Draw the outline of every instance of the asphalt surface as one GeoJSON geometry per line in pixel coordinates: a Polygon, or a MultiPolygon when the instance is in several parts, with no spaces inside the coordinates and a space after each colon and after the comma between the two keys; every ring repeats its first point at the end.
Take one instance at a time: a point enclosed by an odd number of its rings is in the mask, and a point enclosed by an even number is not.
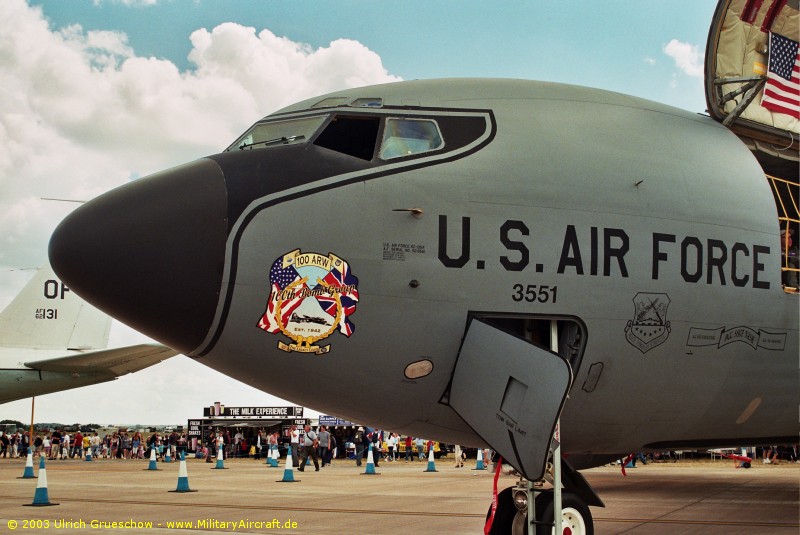
{"type": "MultiPolygon", "coordinates": [[[[217,464],[194,459],[186,461],[188,487],[195,492],[176,493],[179,481],[179,462],[157,464],[158,470],[148,470],[149,460],[48,461],[46,467],[48,501],[59,505],[34,507],[39,470],[38,458],[34,464],[35,479],[19,479],[25,472],[25,459],[0,459],[0,533],[196,533],[200,531],[259,533],[283,532],[316,534],[355,533],[383,534],[482,533],[486,512],[491,500],[493,473],[474,470],[474,459],[463,468],[454,468],[451,461],[437,460],[435,473],[426,473],[427,462],[381,462],[372,476],[352,461],[339,461],[316,472],[311,464],[304,472],[292,470],[293,483],[282,482],[286,475],[283,459],[277,469],[252,459],[224,460],[224,471],[212,468],[217,464]]],[[[797,534],[800,530],[800,464],[772,466],[755,463],[751,469],[736,469],[732,460],[640,465],[623,476],[618,466],[600,467],[582,472],[606,504],[606,508],[592,508],[596,534],[797,534]]],[[[516,477],[502,473],[499,489],[514,485],[516,477]]]]}

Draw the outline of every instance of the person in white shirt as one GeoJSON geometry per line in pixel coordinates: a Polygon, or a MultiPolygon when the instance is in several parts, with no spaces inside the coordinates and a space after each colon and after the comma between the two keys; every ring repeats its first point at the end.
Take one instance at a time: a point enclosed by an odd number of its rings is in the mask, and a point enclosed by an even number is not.
{"type": "Polygon", "coordinates": [[[292,425],[290,433],[290,443],[292,458],[293,467],[298,467],[299,465],[298,451],[299,445],[299,437],[300,433],[296,425],[292,425]]]}
{"type": "Polygon", "coordinates": [[[311,429],[309,425],[305,425],[304,430],[305,430],[304,443],[303,458],[298,469],[299,471],[303,472],[307,462],[310,455],[315,466],[315,471],[319,471],[319,464],[317,450],[319,443],[316,433],[311,429]]]}
{"type": "Polygon", "coordinates": [[[391,456],[390,461],[397,461],[397,448],[398,438],[395,433],[390,433],[388,441],[388,446],[390,450],[391,456]]]}

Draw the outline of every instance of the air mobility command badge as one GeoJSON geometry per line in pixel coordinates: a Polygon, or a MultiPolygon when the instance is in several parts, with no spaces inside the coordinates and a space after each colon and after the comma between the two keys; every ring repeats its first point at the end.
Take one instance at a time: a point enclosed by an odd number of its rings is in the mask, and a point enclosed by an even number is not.
{"type": "Polygon", "coordinates": [[[355,327],[348,317],[355,312],[358,299],[358,279],[350,273],[349,263],[333,254],[303,253],[298,249],[281,256],[275,260],[269,272],[270,294],[266,309],[257,326],[267,332],[274,334],[282,333],[294,343],[278,342],[278,349],[289,352],[324,354],[330,352],[330,346],[313,345],[327,338],[337,330],[348,338],[353,334],[355,327]]]}
{"type": "Polygon", "coordinates": [[[666,318],[668,308],[670,300],[666,293],[645,293],[639,292],[633,299],[635,311],[634,319],[627,322],[625,329],[626,340],[644,354],[648,351],[661,344],[667,339],[671,330],[670,323],[666,318]]]}

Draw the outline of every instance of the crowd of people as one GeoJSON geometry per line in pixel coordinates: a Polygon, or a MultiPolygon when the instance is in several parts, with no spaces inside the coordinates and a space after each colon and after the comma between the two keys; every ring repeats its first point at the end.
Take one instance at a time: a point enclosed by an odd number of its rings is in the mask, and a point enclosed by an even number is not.
{"type": "MultiPolygon", "coordinates": [[[[48,433],[34,435],[32,451],[34,457],[43,456],[49,459],[83,458],[89,453],[96,459],[148,459],[151,449],[155,449],[158,457],[164,459],[168,453],[175,458],[185,451],[212,462],[221,448],[224,457],[264,459],[272,449],[279,449],[282,458],[287,450],[291,452],[294,467],[304,470],[308,462],[313,462],[316,470],[329,465],[335,459],[352,459],[359,466],[366,461],[371,444],[375,466],[382,462],[403,462],[425,461],[437,443],[431,440],[400,435],[369,427],[339,427],[332,429],[321,425],[314,430],[307,424],[302,430],[293,424],[284,434],[246,428],[214,430],[207,435],[204,441],[187,438],[186,434],[175,431],[145,435],[138,431],[115,431],[100,436],[98,432],[83,433],[79,431],[71,433],[60,428],[48,433]]],[[[26,456],[30,444],[28,431],[20,431],[12,433],[0,432],[0,458],[16,458],[26,456]]],[[[798,462],[798,444],[767,447],[755,452],[756,457],[763,456],[764,464],[776,464],[781,461],[798,462]]],[[[627,460],[635,464],[637,459],[643,463],[673,458],[667,454],[651,453],[644,455],[640,453],[627,460]]],[[[462,467],[465,456],[460,446],[454,446],[455,467],[462,467]]],[[[492,452],[487,450],[483,456],[487,463],[492,459],[492,452]]],[[[439,444],[445,454],[447,449],[445,445],[439,444]]]]}
{"type": "MultiPolygon", "coordinates": [[[[149,449],[155,448],[159,456],[163,458],[168,450],[173,457],[186,449],[188,442],[185,434],[174,432],[167,434],[154,433],[145,438],[140,432],[120,431],[106,434],[101,438],[97,432],[84,434],[79,430],[72,434],[60,428],[48,433],[34,435],[32,451],[33,457],[43,456],[48,459],[84,458],[88,454],[95,458],[118,459],[142,459],[149,455],[149,449]]],[[[0,457],[17,457],[26,456],[29,448],[29,431],[18,431],[7,434],[0,432],[0,457]]]]}
{"type": "Polygon", "coordinates": [[[282,455],[284,448],[290,451],[294,467],[304,470],[307,462],[312,461],[317,469],[329,465],[335,459],[354,459],[359,466],[366,460],[371,443],[373,448],[373,460],[377,466],[383,460],[390,462],[399,461],[404,456],[407,463],[415,459],[426,460],[429,452],[435,445],[434,441],[420,438],[402,437],[395,433],[367,427],[338,427],[332,429],[325,425],[318,426],[315,430],[307,425],[302,428],[293,424],[282,437],[278,432],[268,433],[262,430],[252,431],[246,434],[242,429],[223,429],[214,431],[209,434],[202,445],[198,445],[197,454],[210,462],[217,456],[217,452],[222,448],[224,457],[252,457],[256,459],[265,458],[272,446],[280,448],[282,455]],[[405,446],[403,455],[401,444],[405,446]]]}
{"type": "MultiPolygon", "coordinates": [[[[796,443],[777,446],[756,447],[716,450],[710,450],[712,454],[719,456],[745,460],[763,458],[763,464],[780,464],[781,462],[800,463],[800,445],[796,443]],[[736,452],[742,451],[741,456],[736,452]]],[[[653,462],[676,462],[685,452],[666,451],[668,452],[635,452],[624,458],[617,460],[615,464],[621,464],[627,467],[636,467],[637,462],[646,465],[653,462]]],[[[696,452],[688,452],[687,455],[691,455],[696,452]]]]}
{"type": "Polygon", "coordinates": [[[0,430],[0,457],[6,458],[11,457],[15,458],[23,455],[27,455],[28,443],[28,433],[21,433],[17,432],[13,433],[6,433],[0,430]]]}

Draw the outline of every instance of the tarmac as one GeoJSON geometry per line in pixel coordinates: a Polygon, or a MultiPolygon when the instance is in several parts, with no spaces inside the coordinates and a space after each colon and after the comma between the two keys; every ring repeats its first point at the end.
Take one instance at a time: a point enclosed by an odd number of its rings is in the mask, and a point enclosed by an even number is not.
{"type": "MultiPolygon", "coordinates": [[[[366,466],[357,467],[353,461],[339,461],[316,472],[311,464],[303,472],[293,469],[294,484],[283,482],[285,469],[283,458],[277,468],[269,468],[262,459],[225,459],[225,470],[214,469],[216,464],[194,459],[187,460],[188,487],[195,492],[177,493],[179,462],[158,463],[158,470],[148,470],[149,460],[46,461],[48,499],[54,506],[32,507],[38,479],[22,479],[26,459],[0,459],[0,533],[195,533],[202,531],[258,533],[290,532],[300,534],[368,533],[372,535],[448,533],[481,534],[492,495],[493,475],[490,470],[476,471],[474,459],[463,468],[454,468],[451,460],[437,460],[437,472],[426,473],[427,462],[380,462],[375,475],[364,474],[366,466]]],[[[619,466],[600,467],[582,472],[607,506],[592,509],[596,534],[797,534],[800,530],[800,464],[762,465],[759,461],[749,469],[735,468],[733,460],[718,460],[639,465],[623,476],[619,466]]],[[[516,478],[503,472],[497,489],[514,485],[516,478]]],[[[34,460],[34,472],[39,475],[39,459],[34,460]]]]}

